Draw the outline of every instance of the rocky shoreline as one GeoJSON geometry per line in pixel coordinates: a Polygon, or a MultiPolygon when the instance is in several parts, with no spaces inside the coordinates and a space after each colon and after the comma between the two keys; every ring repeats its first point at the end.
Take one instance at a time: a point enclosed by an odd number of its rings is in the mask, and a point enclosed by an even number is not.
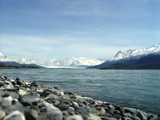
{"type": "Polygon", "coordinates": [[[39,84],[35,82],[30,83],[26,81],[23,81],[18,78],[14,80],[2,75],[0,75],[0,120],[160,120],[160,115],[155,115],[147,113],[144,112],[133,108],[123,107],[106,102],[98,101],[91,98],[85,97],[68,92],[66,92],[55,87],[49,87],[39,84]]]}

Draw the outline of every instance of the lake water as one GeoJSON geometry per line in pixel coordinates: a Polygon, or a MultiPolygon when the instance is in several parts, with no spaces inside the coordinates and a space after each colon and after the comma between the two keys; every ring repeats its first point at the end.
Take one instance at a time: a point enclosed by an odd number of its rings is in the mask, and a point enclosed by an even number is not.
{"type": "Polygon", "coordinates": [[[107,70],[85,69],[0,69],[0,74],[8,76],[14,79],[18,77],[23,80],[32,81],[36,81],[42,84],[44,84],[50,86],[58,87],[66,91],[71,92],[85,96],[91,97],[95,99],[109,102],[121,105],[122,106],[132,107],[134,108],[143,110],[143,111],[155,114],[159,114],[160,112],[160,70],[107,70]]]}

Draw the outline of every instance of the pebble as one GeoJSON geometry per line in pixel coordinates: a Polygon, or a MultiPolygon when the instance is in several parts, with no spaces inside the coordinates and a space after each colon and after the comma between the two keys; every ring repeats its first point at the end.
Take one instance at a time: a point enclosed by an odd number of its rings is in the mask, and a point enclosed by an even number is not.
{"type": "Polygon", "coordinates": [[[6,113],[2,110],[0,108],[0,120],[2,120],[6,115],[6,113]]]}
{"type": "Polygon", "coordinates": [[[21,89],[18,91],[18,94],[21,96],[23,96],[27,94],[27,92],[21,89]]]}
{"type": "Polygon", "coordinates": [[[102,119],[98,116],[93,114],[89,114],[88,119],[89,120],[100,120],[102,119]]]}
{"type": "Polygon", "coordinates": [[[63,119],[63,115],[61,111],[59,110],[52,110],[50,111],[49,111],[38,119],[39,120],[62,120],[63,119]]]}
{"type": "Polygon", "coordinates": [[[66,120],[83,120],[82,116],[80,115],[72,115],[74,116],[70,116],[65,119],[66,120]]]}
{"type": "Polygon", "coordinates": [[[11,113],[4,118],[4,120],[26,120],[24,115],[22,115],[24,114],[19,111],[15,111],[11,113]]]}
{"type": "Polygon", "coordinates": [[[38,112],[36,110],[32,109],[30,110],[26,110],[25,113],[24,113],[27,120],[36,120],[38,117],[38,112]]]}

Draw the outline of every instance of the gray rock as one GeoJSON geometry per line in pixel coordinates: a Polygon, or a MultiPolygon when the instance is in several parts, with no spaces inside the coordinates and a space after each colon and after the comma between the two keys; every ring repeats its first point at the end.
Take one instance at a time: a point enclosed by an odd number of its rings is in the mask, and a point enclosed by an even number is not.
{"type": "Polygon", "coordinates": [[[24,113],[27,120],[36,120],[38,117],[38,112],[36,110],[32,109],[30,110],[26,110],[25,113],[24,113]]]}
{"type": "Polygon", "coordinates": [[[16,84],[22,86],[20,85],[25,85],[23,81],[22,81],[18,78],[16,78],[16,84]]]}
{"type": "Polygon", "coordinates": [[[104,119],[107,120],[119,120],[113,117],[109,117],[109,118],[104,119]]]}
{"type": "Polygon", "coordinates": [[[6,113],[2,110],[0,108],[0,120],[2,120],[6,115],[6,113]]]}
{"type": "Polygon", "coordinates": [[[24,112],[24,108],[25,109],[21,103],[16,99],[14,100],[12,100],[12,105],[13,109],[17,109],[22,112],[24,112]]]}
{"type": "Polygon", "coordinates": [[[41,109],[46,109],[46,111],[55,110],[60,110],[51,104],[45,101],[43,102],[39,105],[41,109]]]}
{"type": "Polygon", "coordinates": [[[111,117],[112,115],[108,113],[106,113],[106,117],[111,117]]]}
{"type": "Polygon", "coordinates": [[[67,110],[68,113],[74,112],[76,110],[72,107],[69,107],[67,110]]]}
{"type": "Polygon", "coordinates": [[[78,108],[79,106],[77,102],[72,102],[73,106],[73,107],[78,108]]]}
{"type": "Polygon", "coordinates": [[[14,99],[18,99],[19,97],[19,96],[16,92],[10,91],[0,91],[0,96],[6,95],[5,94],[10,96],[14,99]]]}
{"type": "MultiPolygon", "coordinates": [[[[64,120],[83,120],[82,116],[78,115],[72,115],[74,116],[69,116],[64,120]]],[[[98,120],[98,119],[97,118],[97,120],[98,120]]]]}
{"type": "Polygon", "coordinates": [[[137,116],[143,120],[147,120],[147,116],[148,117],[146,113],[142,111],[138,111],[138,112],[137,116]]]}
{"type": "Polygon", "coordinates": [[[52,94],[52,93],[48,95],[47,98],[58,99],[58,96],[54,94],[52,94]]]}
{"type": "Polygon", "coordinates": [[[3,87],[4,86],[4,82],[0,81],[0,87],[3,87]]]}
{"type": "Polygon", "coordinates": [[[121,118],[123,117],[119,114],[114,114],[113,117],[119,120],[123,119],[121,118]]]}
{"type": "Polygon", "coordinates": [[[63,115],[61,111],[57,109],[58,110],[53,110],[49,111],[38,119],[39,120],[62,120],[63,119],[63,115]]]}
{"type": "Polygon", "coordinates": [[[109,108],[115,110],[115,107],[111,104],[110,103],[109,108]]]}
{"type": "Polygon", "coordinates": [[[134,120],[142,120],[137,116],[131,118],[134,120]]]}
{"type": "Polygon", "coordinates": [[[69,116],[69,113],[66,111],[61,112],[63,113],[63,116],[69,116]]]}
{"type": "Polygon", "coordinates": [[[137,110],[133,108],[129,108],[125,107],[123,108],[125,112],[128,112],[132,114],[137,114],[137,110]]]}
{"type": "Polygon", "coordinates": [[[20,112],[19,111],[15,111],[11,113],[4,118],[4,120],[25,120],[25,119],[24,115],[20,112]]]}
{"type": "Polygon", "coordinates": [[[13,98],[10,96],[6,97],[5,97],[1,99],[0,103],[3,107],[8,106],[10,106],[12,103],[13,98]]]}
{"type": "Polygon", "coordinates": [[[100,115],[105,115],[106,113],[105,109],[104,108],[100,108],[99,113],[100,111],[100,115]]]}
{"type": "Polygon", "coordinates": [[[14,89],[14,87],[10,81],[5,81],[5,86],[4,84],[5,89],[14,89]]]}
{"type": "Polygon", "coordinates": [[[116,110],[112,109],[106,108],[108,109],[105,109],[107,113],[111,114],[112,115],[113,115],[115,111],[116,110]]]}
{"type": "Polygon", "coordinates": [[[123,115],[126,117],[132,117],[131,113],[124,113],[123,115]]]}
{"type": "Polygon", "coordinates": [[[88,106],[86,107],[81,107],[77,108],[75,112],[82,115],[87,116],[90,114],[93,114],[98,115],[100,113],[98,111],[93,108],[91,108],[88,106]]]}
{"type": "Polygon", "coordinates": [[[123,120],[134,120],[128,117],[123,117],[123,120]]]}
{"type": "Polygon", "coordinates": [[[89,114],[88,119],[89,120],[100,120],[102,119],[98,116],[93,114],[89,114]]]}
{"type": "Polygon", "coordinates": [[[25,90],[21,89],[18,91],[18,93],[21,97],[22,96],[26,95],[27,93],[25,90]]]}
{"type": "Polygon", "coordinates": [[[148,119],[151,120],[160,120],[160,118],[159,118],[155,115],[149,115],[148,119]]]}
{"type": "Polygon", "coordinates": [[[21,101],[24,102],[31,103],[37,101],[41,100],[40,99],[39,96],[35,95],[23,95],[25,96],[21,96],[21,101]]]}
{"type": "Polygon", "coordinates": [[[80,97],[77,97],[75,101],[78,103],[83,103],[84,102],[84,98],[80,97]]]}

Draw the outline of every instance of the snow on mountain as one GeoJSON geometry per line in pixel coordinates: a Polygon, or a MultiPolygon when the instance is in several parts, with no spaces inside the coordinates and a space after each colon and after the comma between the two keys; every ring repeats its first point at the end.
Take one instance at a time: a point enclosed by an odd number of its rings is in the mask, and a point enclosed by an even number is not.
{"type": "Polygon", "coordinates": [[[141,57],[141,56],[145,56],[151,54],[160,54],[160,44],[159,44],[152,46],[148,48],[144,48],[139,50],[130,50],[132,49],[125,51],[120,51],[110,60],[108,61],[115,61],[123,59],[125,59],[136,58],[134,59],[141,57]]]}
{"type": "Polygon", "coordinates": [[[132,68],[139,69],[159,69],[160,67],[160,62],[159,64],[160,58],[160,44],[156,44],[158,45],[151,46],[151,47],[138,50],[130,50],[132,49],[125,51],[119,51],[112,59],[108,60],[101,64],[95,66],[87,67],[90,68],[107,69],[125,69],[123,68],[130,69],[134,69],[132,68]]]}
{"type": "Polygon", "coordinates": [[[0,52],[0,62],[4,62],[13,61],[13,60],[7,57],[7,56],[0,52]]]}
{"type": "Polygon", "coordinates": [[[7,57],[2,53],[0,51],[0,59],[5,59],[7,57]]]}
{"type": "Polygon", "coordinates": [[[93,58],[84,57],[74,58],[58,59],[52,58],[54,59],[44,60],[36,60],[28,58],[24,58],[24,57],[17,59],[13,59],[12,57],[12,59],[7,57],[3,54],[1,52],[0,57],[0,61],[3,62],[7,62],[12,61],[22,64],[34,64],[42,66],[49,68],[60,68],[75,67],[84,67],[88,66],[97,65],[103,63],[105,60],[93,58]]]}

